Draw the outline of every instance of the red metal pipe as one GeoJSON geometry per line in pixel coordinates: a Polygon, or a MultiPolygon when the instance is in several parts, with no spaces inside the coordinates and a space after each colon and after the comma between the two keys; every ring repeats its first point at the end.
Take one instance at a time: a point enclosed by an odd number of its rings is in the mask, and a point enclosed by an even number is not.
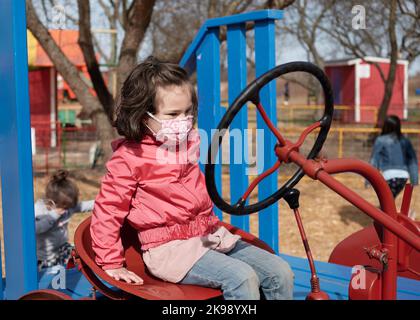
{"type": "Polygon", "coordinates": [[[403,197],[402,203],[400,211],[404,216],[408,216],[409,214],[410,201],[411,201],[413,190],[413,185],[409,184],[408,183],[405,187],[403,197]]]}
{"type": "MultiPolygon", "coordinates": [[[[314,179],[318,179],[328,187],[339,194],[344,198],[384,226],[383,239],[382,238],[383,247],[388,253],[388,268],[383,272],[382,285],[383,290],[382,295],[382,299],[396,299],[397,263],[397,236],[404,240],[416,250],[420,250],[420,239],[417,235],[398,223],[396,206],[390,190],[386,182],[380,173],[374,168],[367,163],[354,159],[342,159],[326,160],[319,162],[309,159],[307,159],[298,152],[294,150],[290,150],[290,146],[276,146],[276,153],[280,161],[289,162],[293,162],[300,166],[307,175],[314,179]],[[343,172],[351,172],[359,174],[370,182],[378,196],[382,211],[374,206],[331,176],[330,174],[341,173],[343,172]]],[[[287,144],[291,143],[287,140],[287,144]]]]}
{"type": "MultiPolygon", "coordinates": [[[[382,299],[396,299],[397,279],[397,238],[395,234],[398,234],[401,229],[401,225],[398,222],[389,216],[396,216],[396,211],[387,211],[383,212],[372,205],[362,198],[356,193],[346,187],[331,176],[325,171],[320,171],[317,176],[318,179],[331,189],[339,194],[375,220],[379,221],[384,227],[382,243],[384,248],[388,250],[388,267],[383,271],[382,284],[382,288],[386,288],[382,293],[382,299]],[[390,232],[391,228],[395,233],[390,232]]],[[[380,193],[377,197],[381,198],[380,193]]]]}
{"type": "Polygon", "coordinates": [[[258,176],[259,177],[255,178],[251,184],[247,189],[241,198],[242,201],[245,201],[258,183],[266,177],[275,171],[280,167],[281,163],[280,161],[276,161],[274,165],[266,171],[258,176]]]}
{"type": "MultiPolygon", "coordinates": [[[[305,174],[315,180],[319,180],[372,218],[380,223],[384,228],[381,236],[382,248],[379,249],[382,253],[387,255],[387,264],[382,273],[382,299],[396,299],[397,282],[398,246],[398,237],[405,241],[419,252],[420,248],[420,236],[399,223],[397,209],[390,189],[380,172],[367,163],[356,159],[340,159],[316,161],[303,157],[299,152],[299,148],[309,133],[316,128],[320,126],[319,122],[312,125],[305,130],[296,144],[284,139],[280,133],[267,116],[262,105],[258,103],[257,108],[269,128],[277,138],[280,143],[275,147],[275,151],[280,163],[285,163],[292,162],[300,166],[305,174]],[[345,172],[351,172],[359,174],[369,181],[373,187],[379,199],[381,210],[374,206],[331,176],[330,174],[342,173],[345,172]]],[[[403,203],[403,210],[408,211],[409,204],[403,203]]],[[[249,191],[244,194],[249,196],[249,191]]]]}
{"type": "Polygon", "coordinates": [[[255,106],[257,106],[257,109],[260,113],[263,119],[269,128],[276,137],[282,146],[286,144],[286,142],[285,140],[277,128],[271,121],[269,117],[267,115],[264,108],[261,103],[259,103],[255,106]]]}
{"type": "Polygon", "coordinates": [[[316,274],[315,266],[311,251],[309,245],[300,216],[300,214],[298,209],[294,209],[295,218],[298,226],[299,232],[300,232],[305,251],[306,252],[310,268],[312,277],[314,277],[316,274]]]}
{"type": "Polygon", "coordinates": [[[311,272],[311,280],[310,278],[311,286],[311,293],[307,296],[307,300],[328,300],[329,296],[325,292],[321,291],[320,286],[319,279],[317,276],[314,262],[313,258],[309,244],[303,225],[300,215],[299,210],[297,208],[293,210],[298,227],[304,247],[306,253],[310,268],[311,272]]]}
{"type": "Polygon", "coordinates": [[[319,180],[338,193],[350,202],[383,225],[392,232],[400,237],[411,246],[419,251],[420,249],[420,237],[397,222],[397,213],[391,192],[384,179],[380,173],[368,164],[362,161],[353,159],[340,159],[328,160],[322,163],[309,159],[307,159],[297,152],[293,151],[290,154],[289,160],[299,165],[309,177],[315,171],[317,176],[311,178],[319,180]],[[377,208],[338,181],[330,175],[331,173],[350,172],[358,173],[370,182],[374,188],[378,196],[383,211],[377,208]]]}

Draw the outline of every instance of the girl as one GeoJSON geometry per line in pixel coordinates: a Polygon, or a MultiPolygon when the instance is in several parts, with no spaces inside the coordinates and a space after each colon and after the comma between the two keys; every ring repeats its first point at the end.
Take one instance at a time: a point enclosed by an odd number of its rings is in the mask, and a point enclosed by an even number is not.
{"type": "Polygon", "coordinates": [[[260,299],[260,286],[267,299],[291,299],[293,291],[293,274],[287,263],[277,256],[248,244],[222,226],[213,211],[213,205],[206,189],[204,177],[197,162],[199,146],[199,136],[196,129],[192,129],[197,116],[197,99],[194,87],[189,81],[186,71],[177,65],[162,62],[153,57],[149,57],[134,69],[123,84],[117,108],[115,125],[122,138],[112,143],[114,154],[106,164],[107,172],[102,181],[100,191],[96,199],[91,224],[91,234],[97,263],[113,278],[131,283],[142,284],[143,280],[125,268],[120,233],[120,229],[125,219],[138,230],[138,236],[141,243],[144,262],[151,273],[162,280],[179,283],[221,288],[225,299],[260,299]]]}
{"type": "Polygon", "coordinates": [[[394,115],[390,115],[385,119],[381,134],[375,141],[370,161],[370,163],[381,171],[391,190],[395,199],[403,189],[409,178],[412,185],[418,185],[418,164],[416,154],[410,140],[404,137],[401,132],[401,126],[400,119],[394,115]]]}
{"type": "Polygon", "coordinates": [[[75,183],[68,179],[68,171],[62,170],[58,170],[50,179],[46,187],[44,199],[39,199],[35,204],[35,214],[37,245],[37,256],[39,269],[50,267],[57,265],[63,265],[68,262],[73,247],[68,242],[68,223],[71,217],[74,213],[92,211],[95,200],[78,202],[79,191],[75,183]]]}

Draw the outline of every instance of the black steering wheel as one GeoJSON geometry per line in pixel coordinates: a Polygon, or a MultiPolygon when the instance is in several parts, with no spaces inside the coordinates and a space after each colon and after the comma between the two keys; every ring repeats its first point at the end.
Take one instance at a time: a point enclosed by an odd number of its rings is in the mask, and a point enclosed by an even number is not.
{"type": "Polygon", "coordinates": [[[281,188],[265,199],[254,204],[249,205],[245,205],[248,196],[257,183],[280,167],[281,161],[277,161],[274,166],[256,178],[245,194],[233,205],[228,203],[222,198],[217,190],[214,174],[216,159],[224,135],[236,115],[247,102],[251,102],[256,105],[258,110],[266,123],[272,132],[278,138],[278,145],[282,146],[287,142],[281,135],[276,126],[274,126],[266,115],[263,107],[260,102],[259,93],[264,86],[271,81],[283,75],[294,72],[306,72],[314,76],[320,83],[323,89],[325,109],[323,115],[320,120],[307,128],[304,132],[296,145],[298,147],[302,144],[306,135],[316,128],[320,128],[317,138],[307,158],[312,159],[316,157],[320,151],[327,137],[331,125],[334,107],[332,89],[329,81],[323,70],[311,63],[305,62],[292,62],[277,66],[262,75],[249,84],[240,94],[226,112],[221,120],[214,135],[208,150],[207,161],[205,168],[205,177],[207,189],[210,196],[215,205],[223,211],[233,215],[247,215],[264,209],[280,199],[299,182],[304,175],[303,171],[300,167],[294,174],[281,188]]]}

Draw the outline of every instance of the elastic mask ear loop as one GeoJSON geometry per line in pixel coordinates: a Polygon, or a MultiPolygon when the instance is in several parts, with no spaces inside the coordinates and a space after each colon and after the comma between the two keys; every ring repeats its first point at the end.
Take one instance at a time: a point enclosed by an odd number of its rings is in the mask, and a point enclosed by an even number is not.
{"type": "Polygon", "coordinates": [[[157,122],[162,123],[160,119],[156,118],[154,115],[147,111],[146,113],[152,118],[157,121],[157,122]]]}
{"type": "MultiPolygon", "coordinates": [[[[161,123],[161,121],[154,116],[154,115],[147,111],[145,112],[152,118],[158,122],[161,123]]],[[[152,132],[155,137],[156,137],[157,133],[153,132],[155,131],[153,130],[147,125],[146,121],[144,121],[145,126],[152,132]]]]}
{"type": "Polygon", "coordinates": [[[146,127],[151,131],[154,136],[158,135],[149,127],[145,121],[143,122],[146,127]]]}

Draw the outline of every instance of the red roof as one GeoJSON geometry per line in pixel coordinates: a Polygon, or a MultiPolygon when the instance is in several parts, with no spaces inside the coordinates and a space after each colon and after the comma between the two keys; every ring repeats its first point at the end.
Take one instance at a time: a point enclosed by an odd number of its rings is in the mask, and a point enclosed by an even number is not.
{"type": "MultiPolygon", "coordinates": [[[[82,67],[85,66],[85,63],[83,55],[78,43],[79,32],[76,30],[49,30],[50,33],[54,40],[59,46],[67,57],[72,63],[78,67],[82,67]]],[[[53,67],[53,64],[41,46],[36,40],[30,32],[28,32],[28,45],[29,65],[35,67],[53,67]]]]}

